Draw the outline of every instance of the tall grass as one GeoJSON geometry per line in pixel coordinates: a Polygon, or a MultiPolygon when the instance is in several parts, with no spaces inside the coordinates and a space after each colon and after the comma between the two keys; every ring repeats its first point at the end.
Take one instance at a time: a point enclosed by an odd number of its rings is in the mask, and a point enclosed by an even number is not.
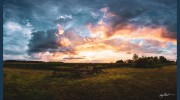
{"type": "MultiPolygon", "coordinates": [[[[176,77],[177,79],[176,72],[176,66],[163,66],[165,67],[143,69],[145,68],[119,68],[103,69],[103,73],[92,75],[91,77],[79,78],[55,77],[51,77],[52,71],[50,70],[39,70],[33,69],[11,68],[4,68],[4,100],[160,100],[159,95],[163,93],[171,93],[176,94],[176,77]]],[[[170,96],[163,99],[175,100],[177,96],[170,96]]]]}

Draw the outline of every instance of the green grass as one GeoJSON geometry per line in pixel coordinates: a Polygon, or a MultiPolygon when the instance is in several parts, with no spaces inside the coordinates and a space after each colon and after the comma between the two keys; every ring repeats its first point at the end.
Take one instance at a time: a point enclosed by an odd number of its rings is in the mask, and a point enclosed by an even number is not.
{"type": "MultiPolygon", "coordinates": [[[[167,66],[156,68],[117,68],[103,69],[103,72],[95,75],[84,78],[80,78],[58,77],[52,77],[52,71],[48,70],[22,69],[18,68],[4,68],[4,100],[160,100],[159,95],[163,93],[171,93],[176,94],[177,82],[177,75],[176,66],[174,65],[172,66],[167,66]]],[[[176,96],[170,96],[168,97],[162,97],[168,100],[176,100],[176,96]]]]}

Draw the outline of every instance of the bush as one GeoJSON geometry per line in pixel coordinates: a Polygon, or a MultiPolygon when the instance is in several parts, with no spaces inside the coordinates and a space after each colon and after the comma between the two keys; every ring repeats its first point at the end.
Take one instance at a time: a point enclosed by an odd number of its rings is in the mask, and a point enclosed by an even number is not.
{"type": "Polygon", "coordinates": [[[156,58],[158,57],[144,57],[140,58],[139,57],[136,61],[135,59],[134,66],[134,67],[138,67],[147,68],[154,67],[158,67],[162,66],[162,63],[156,58]]]}
{"type": "Polygon", "coordinates": [[[116,61],[116,63],[124,63],[124,61],[123,60],[120,60],[116,61]]]}

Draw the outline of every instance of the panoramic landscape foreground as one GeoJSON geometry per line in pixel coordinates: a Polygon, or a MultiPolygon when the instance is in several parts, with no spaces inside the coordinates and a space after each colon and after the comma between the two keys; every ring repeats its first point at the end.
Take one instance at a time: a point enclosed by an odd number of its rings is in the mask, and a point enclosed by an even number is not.
{"type": "Polygon", "coordinates": [[[121,63],[109,63],[105,64],[99,63],[93,64],[89,63],[75,63],[41,62],[4,62],[4,100],[176,100],[177,88],[177,69],[176,71],[177,65],[175,64],[167,64],[162,66],[145,68],[136,68],[129,65],[131,64],[121,63]],[[95,72],[94,71],[95,68],[100,70],[95,72]],[[52,65],[54,67],[48,67],[52,65]],[[82,67],[76,67],[80,65],[82,67]]]}

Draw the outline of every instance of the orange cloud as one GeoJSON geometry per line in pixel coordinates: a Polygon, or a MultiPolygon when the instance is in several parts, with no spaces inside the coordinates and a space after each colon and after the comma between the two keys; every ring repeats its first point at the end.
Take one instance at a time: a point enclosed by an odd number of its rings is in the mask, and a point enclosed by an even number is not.
{"type": "Polygon", "coordinates": [[[156,40],[162,42],[172,42],[176,45],[177,45],[177,41],[175,37],[174,39],[174,33],[169,32],[165,27],[161,26],[154,28],[146,26],[142,27],[136,27],[135,25],[131,24],[126,24],[118,25],[117,27],[113,28],[107,25],[103,22],[100,22],[99,24],[92,26],[94,25],[89,25],[88,28],[91,33],[92,37],[99,37],[104,39],[111,38],[115,38],[117,37],[130,40],[133,39],[149,39],[156,40]]]}
{"type": "Polygon", "coordinates": [[[70,45],[71,43],[71,42],[68,38],[62,37],[61,36],[59,43],[61,46],[66,47],[70,45]]]}
{"type": "Polygon", "coordinates": [[[171,38],[171,35],[173,35],[173,33],[168,32],[166,28],[164,27],[158,27],[154,28],[148,27],[144,27],[142,28],[138,28],[135,30],[130,29],[132,28],[128,29],[130,28],[124,29],[119,29],[115,30],[113,37],[114,36],[119,36],[123,38],[134,39],[134,38],[138,39],[136,38],[145,39],[150,39],[159,41],[164,42],[174,42],[172,43],[177,44],[177,40],[175,38],[171,38]]]}
{"type": "Polygon", "coordinates": [[[112,28],[105,23],[101,20],[100,20],[97,25],[94,26],[90,24],[88,25],[87,26],[87,27],[89,30],[92,37],[101,38],[105,38],[109,36],[112,32],[112,28]]]}

